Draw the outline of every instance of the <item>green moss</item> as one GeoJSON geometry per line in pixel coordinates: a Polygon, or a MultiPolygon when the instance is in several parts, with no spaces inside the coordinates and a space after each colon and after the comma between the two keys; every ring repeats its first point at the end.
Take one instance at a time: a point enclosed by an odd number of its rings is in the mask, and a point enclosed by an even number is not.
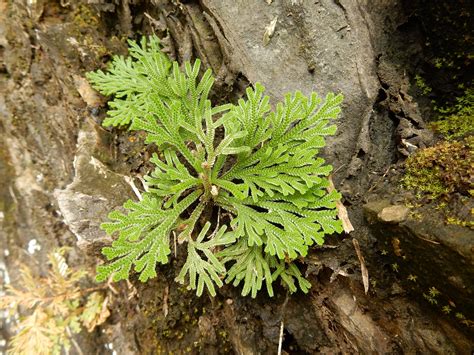
{"type": "Polygon", "coordinates": [[[466,227],[473,229],[474,229],[474,221],[470,220],[462,220],[457,217],[453,216],[448,216],[446,219],[446,224],[459,226],[466,227]]]}
{"type": "Polygon", "coordinates": [[[99,20],[95,14],[91,11],[90,7],[84,4],[79,4],[74,11],[72,15],[73,16],[73,20],[80,28],[93,27],[97,27],[99,23],[99,20]]]}
{"type": "Polygon", "coordinates": [[[405,164],[406,171],[402,181],[405,187],[416,192],[419,198],[424,195],[433,199],[456,192],[460,193],[467,196],[472,195],[472,190],[474,190],[474,184],[472,180],[474,173],[474,137],[471,136],[461,141],[446,142],[442,142],[432,147],[420,150],[408,158],[405,164]]]}
{"type": "Polygon", "coordinates": [[[443,305],[442,312],[445,313],[447,315],[449,315],[450,314],[452,310],[450,306],[449,305],[445,305],[444,307],[443,305]]]}
{"type": "Polygon", "coordinates": [[[441,195],[449,193],[448,189],[445,188],[439,176],[439,172],[434,169],[421,168],[423,169],[418,169],[414,170],[410,168],[408,174],[404,177],[403,182],[406,188],[410,189],[415,190],[420,194],[420,192],[427,193],[432,197],[435,198],[441,195]]]}
{"type": "Polygon", "coordinates": [[[423,94],[423,95],[427,95],[431,93],[432,92],[432,88],[427,85],[425,81],[421,76],[417,74],[415,77],[416,86],[420,89],[423,94]]]}
{"type": "MultiPolygon", "coordinates": [[[[440,58],[435,58],[433,61],[434,65],[437,69],[448,68],[453,68],[455,65],[453,61],[444,57],[440,58]]],[[[454,53],[454,55],[459,55],[455,53],[454,53]]]]}
{"type": "Polygon", "coordinates": [[[460,138],[474,133],[474,88],[470,88],[466,89],[463,96],[456,99],[456,104],[451,107],[441,109],[437,109],[440,114],[440,119],[432,123],[432,127],[441,134],[448,140],[460,138]]]}

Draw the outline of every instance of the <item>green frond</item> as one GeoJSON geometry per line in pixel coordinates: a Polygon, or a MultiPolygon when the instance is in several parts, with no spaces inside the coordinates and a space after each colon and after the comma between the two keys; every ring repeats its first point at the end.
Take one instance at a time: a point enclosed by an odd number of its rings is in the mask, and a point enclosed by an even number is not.
{"type": "Polygon", "coordinates": [[[216,295],[215,286],[222,287],[223,283],[221,278],[226,272],[224,265],[214,254],[213,249],[219,246],[230,244],[236,241],[231,233],[225,233],[227,226],[222,226],[219,230],[215,232],[207,242],[203,242],[204,238],[207,234],[211,225],[208,221],[204,226],[196,240],[189,240],[188,245],[188,252],[187,259],[176,280],[185,285],[185,279],[187,275],[189,279],[189,288],[197,291],[197,296],[201,296],[205,285],[212,297],[216,295]]]}
{"type": "MultiPolygon", "coordinates": [[[[145,130],[148,134],[146,143],[153,143],[161,148],[165,148],[170,145],[174,147],[193,167],[196,167],[196,159],[186,145],[185,137],[189,137],[189,134],[184,134],[180,124],[186,120],[186,116],[181,112],[182,104],[178,101],[172,101],[168,103],[163,102],[157,95],[149,95],[147,103],[147,108],[148,114],[134,120],[131,126],[132,130],[145,130]]],[[[196,142],[199,139],[195,138],[196,142]]]]}
{"type": "Polygon", "coordinates": [[[168,82],[168,78],[170,74],[171,63],[165,54],[160,49],[160,45],[158,37],[154,35],[147,37],[142,37],[139,46],[134,40],[128,40],[130,56],[135,59],[134,63],[137,74],[140,74],[147,78],[148,87],[155,93],[163,97],[172,97],[173,93],[168,82]]]}
{"type": "Polygon", "coordinates": [[[165,161],[160,160],[156,152],[149,161],[156,165],[156,169],[152,172],[150,176],[145,176],[149,190],[156,194],[157,196],[164,197],[169,196],[168,200],[164,202],[164,207],[168,208],[172,205],[177,203],[179,199],[185,191],[199,186],[200,182],[198,178],[191,176],[188,170],[183,163],[181,163],[175,151],[169,150],[165,150],[164,155],[165,161]]]}
{"type": "Polygon", "coordinates": [[[203,211],[206,206],[206,202],[205,201],[201,201],[193,211],[188,219],[187,219],[182,223],[187,226],[185,228],[178,237],[178,241],[181,243],[185,241],[189,242],[188,243],[192,242],[192,232],[194,231],[195,227],[196,224],[203,211]]]}
{"type": "Polygon", "coordinates": [[[114,281],[128,279],[132,266],[135,265],[135,269],[140,275],[139,279],[143,282],[156,276],[155,268],[157,263],[167,264],[170,252],[169,243],[169,235],[181,214],[203,193],[197,189],[178,203],[171,209],[161,209],[161,201],[149,194],[144,195],[143,201],[135,202],[129,201],[123,206],[131,211],[126,215],[116,211],[109,214],[109,218],[114,222],[103,223],[100,227],[109,234],[120,233],[110,247],[105,247],[102,252],[111,263],[97,267],[97,281],[104,281],[112,274],[114,281]]]}
{"type": "MultiPolygon", "coordinates": [[[[318,107],[321,101],[314,93],[309,100],[299,92],[294,95],[286,94],[284,103],[277,104],[276,110],[265,117],[267,102],[262,98],[263,87],[259,86],[256,91],[247,90],[248,102],[239,102],[239,108],[235,108],[232,113],[236,118],[232,123],[239,121],[243,128],[250,126],[249,133],[257,132],[258,128],[252,126],[252,117],[259,117],[258,122],[263,123],[264,131],[268,136],[258,136],[256,143],[251,137],[246,144],[251,143],[251,147],[260,144],[255,152],[248,154],[241,154],[236,164],[221,177],[226,180],[242,180],[255,202],[259,197],[266,195],[271,196],[276,193],[291,195],[295,193],[305,193],[314,184],[318,184],[321,180],[321,176],[327,176],[333,170],[331,166],[323,165],[324,160],[320,158],[314,159],[318,149],[325,145],[323,136],[335,133],[335,125],[328,126],[330,120],[335,118],[340,110],[339,105],[342,99],[342,95],[328,95],[322,105],[318,107]],[[256,109],[263,106],[262,110],[256,109]]],[[[232,126],[233,131],[240,129],[232,126]]]]}
{"type": "Polygon", "coordinates": [[[261,288],[264,281],[269,296],[273,297],[272,274],[267,259],[261,247],[257,246],[249,247],[245,239],[241,239],[239,242],[223,250],[218,255],[222,260],[222,264],[232,263],[231,267],[227,272],[226,283],[233,283],[234,286],[238,286],[243,280],[242,296],[246,296],[250,294],[254,299],[261,288]]]}
{"type": "Polygon", "coordinates": [[[219,179],[215,179],[214,182],[216,185],[228,191],[229,192],[235,197],[239,199],[244,199],[248,196],[247,192],[247,188],[242,184],[237,184],[230,181],[219,179]]]}
{"type": "MultiPolygon", "coordinates": [[[[305,256],[308,248],[315,241],[321,245],[324,234],[320,230],[340,230],[340,222],[336,220],[336,213],[332,210],[317,211],[313,210],[299,210],[291,204],[280,200],[273,201],[271,200],[255,202],[250,198],[241,201],[231,197],[227,197],[219,200],[222,207],[235,215],[230,224],[237,237],[244,237],[248,242],[249,246],[264,246],[264,251],[271,255],[275,255],[282,259],[289,257],[293,259],[300,255],[305,256]]],[[[285,196],[278,196],[279,199],[285,196]]]]}
{"type": "Polygon", "coordinates": [[[143,95],[138,95],[132,94],[126,98],[120,98],[116,97],[115,99],[109,102],[109,109],[107,112],[107,116],[103,122],[103,126],[119,126],[126,125],[132,122],[136,118],[134,117],[139,117],[145,114],[145,101],[143,95]]]}
{"type": "Polygon", "coordinates": [[[169,60],[160,50],[159,41],[156,36],[150,36],[148,41],[144,36],[140,45],[133,41],[129,41],[130,47],[130,57],[126,58],[122,56],[115,56],[106,73],[100,70],[86,74],[93,87],[105,95],[114,95],[115,99],[109,103],[108,117],[104,122],[105,126],[111,125],[115,126],[128,124],[145,112],[145,108],[146,98],[151,92],[164,98],[172,96],[172,92],[168,87],[167,80],[171,64],[169,60]]]}
{"type": "Polygon", "coordinates": [[[254,147],[266,140],[269,136],[268,127],[269,129],[270,122],[266,115],[270,109],[269,100],[269,96],[262,96],[265,89],[260,83],[255,83],[255,89],[247,88],[246,92],[248,100],[240,99],[238,106],[235,106],[233,110],[233,117],[239,122],[241,127],[248,132],[250,132],[243,141],[243,145],[251,147],[254,147]]]}
{"type": "Polygon", "coordinates": [[[136,66],[131,57],[125,58],[122,56],[115,56],[106,73],[101,70],[94,72],[90,72],[86,74],[87,79],[91,82],[92,86],[105,95],[114,95],[117,97],[123,97],[137,93],[142,93],[148,91],[149,86],[146,77],[137,75],[136,66]]]}
{"type": "Polygon", "coordinates": [[[291,293],[293,293],[297,291],[299,287],[304,293],[308,292],[312,284],[302,276],[301,272],[295,264],[287,264],[284,262],[276,259],[272,259],[271,265],[276,268],[272,275],[273,282],[280,278],[282,283],[286,286],[291,293]],[[297,288],[295,281],[297,282],[298,286],[297,288]]]}

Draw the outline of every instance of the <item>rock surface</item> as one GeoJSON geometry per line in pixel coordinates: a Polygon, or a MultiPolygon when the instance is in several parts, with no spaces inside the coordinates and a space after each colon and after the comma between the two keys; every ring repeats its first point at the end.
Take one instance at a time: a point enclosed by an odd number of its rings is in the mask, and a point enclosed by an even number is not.
{"type": "Polygon", "coordinates": [[[75,173],[73,181],[63,189],[55,189],[54,196],[57,200],[59,209],[64,217],[64,221],[77,238],[78,246],[82,248],[96,248],[102,244],[110,243],[111,241],[99,227],[107,218],[108,212],[120,205],[133,195],[131,185],[126,182],[132,179],[113,172],[99,159],[107,157],[108,149],[104,141],[104,131],[91,120],[87,120],[79,131],[76,154],[74,158],[74,167],[75,173]],[[90,244],[99,244],[94,246],[90,244]]]}
{"type": "Polygon", "coordinates": [[[410,210],[406,207],[401,205],[393,205],[395,206],[386,207],[382,209],[383,210],[378,213],[378,218],[383,222],[396,224],[405,221],[408,216],[410,210]]]}

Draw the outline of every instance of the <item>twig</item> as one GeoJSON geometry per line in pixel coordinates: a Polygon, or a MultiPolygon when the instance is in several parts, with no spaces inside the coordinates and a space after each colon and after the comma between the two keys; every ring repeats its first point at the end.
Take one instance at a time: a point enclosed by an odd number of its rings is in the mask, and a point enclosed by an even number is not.
{"type": "Polygon", "coordinates": [[[416,237],[427,242],[438,245],[442,243],[435,241],[425,238],[422,237],[418,235],[416,235],[416,237]]]}
{"type": "Polygon", "coordinates": [[[281,321],[280,330],[279,338],[278,353],[276,354],[281,355],[282,349],[283,338],[284,330],[284,324],[283,320],[281,321]]]}
{"type": "Polygon", "coordinates": [[[172,231],[174,243],[174,257],[177,258],[177,237],[175,231],[172,231]]]}
{"type": "Polygon", "coordinates": [[[68,335],[70,338],[71,342],[79,355],[84,355],[80,347],[73,337],[72,332],[71,332],[69,327],[66,327],[66,332],[67,330],[68,335]]]}
{"type": "Polygon", "coordinates": [[[130,291],[132,291],[128,294],[127,299],[130,300],[138,294],[138,292],[134,285],[127,279],[126,281],[128,290],[130,291]]]}
{"type": "Polygon", "coordinates": [[[143,188],[145,192],[149,192],[149,188],[145,180],[144,179],[141,175],[137,175],[136,177],[141,181],[143,188]]]}
{"type": "Polygon", "coordinates": [[[37,297],[38,301],[37,305],[45,305],[50,302],[52,302],[56,299],[60,298],[65,299],[70,299],[97,291],[104,290],[105,292],[106,288],[107,287],[101,286],[96,286],[98,287],[94,287],[85,289],[80,289],[76,291],[71,292],[67,291],[51,296],[40,298],[42,297],[37,297]]]}
{"type": "Polygon", "coordinates": [[[164,290],[163,295],[163,308],[162,306],[164,317],[166,318],[168,314],[169,310],[168,304],[169,290],[169,286],[167,285],[164,290]]]}
{"type": "Polygon", "coordinates": [[[284,327],[284,320],[283,322],[285,310],[289,299],[289,293],[287,292],[285,299],[281,307],[281,312],[280,310],[281,318],[280,333],[279,338],[278,355],[281,355],[283,339],[284,327]]]}
{"type": "Polygon", "coordinates": [[[134,183],[133,179],[132,178],[128,176],[124,176],[124,180],[130,185],[133,191],[140,201],[144,200],[140,192],[134,183]]]}
{"type": "Polygon", "coordinates": [[[155,26],[159,29],[160,25],[159,21],[158,21],[147,13],[148,12],[144,12],[145,17],[149,20],[150,24],[154,25],[155,26]]]}
{"type": "Polygon", "coordinates": [[[15,205],[18,205],[18,201],[15,194],[13,189],[12,186],[9,186],[9,191],[11,196],[13,200],[15,205]]]}
{"type": "Polygon", "coordinates": [[[334,170],[336,171],[332,172],[332,175],[334,175],[338,172],[344,167],[348,164],[346,163],[343,164],[336,169],[334,170]]]}
{"type": "Polygon", "coordinates": [[[113,280],[113,276],[110,276],[107,282],[107,287],[116,295],[120,294],[119,293],[116,288],[112,285],[113,280]]]}

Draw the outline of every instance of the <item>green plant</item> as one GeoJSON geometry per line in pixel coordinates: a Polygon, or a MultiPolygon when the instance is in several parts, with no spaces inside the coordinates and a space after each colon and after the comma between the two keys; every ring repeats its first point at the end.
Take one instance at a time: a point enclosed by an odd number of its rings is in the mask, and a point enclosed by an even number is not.
{"type": "Polygon", "coordinates": [[[131,130],[147,131],[147,143],[156,145],[160,151],[151,160],[157,168],[145,178],[149,190],[138,203],[130,200],[125,203],[126,214],[116,211],[109,213],[110,222],[103,223],[102,228],[109,234],[119,234],[111,246],[103,248],[103,253],[110,262],[97,268],[97,281],[103,281],[112,275],[115,281],[127,279],[133,267],[142,283],[156,276],[156,263],[166,264],[171,253],[170,242],[173,237],[181,244],[187,242],[187,259],[176,280],[187,284],[201,295],[205,286],[211,295],[216,295],[215,286],[222,287],[223,280],[236,286],[243,282],[242,294],[256,296],[264,282],[269,295],[273,295],[272,282],[279,278],[294,292],[298,287],[306,292],[311,285],[302,275],[294,260],[307,254],[309,245],[324,243],[324,235],[342,231],[341,223],[337,219],[336,202],[341,196],[335,191],[328,192],[328,175],[333,168],[315,155],[325,144],[324,136],[335,134],[336,126],[329,123],[339,114],[342,95],[328,94],[323,101],[314,93],[307,97],[300,93],[290,94],[272,111],[263,86],[259,84],[246,90],[246,97],[235,105],[229,104],[212,107],[208,96],[214,81],[210,69],[199,79],[200,61],[184,64],[184,72],[161,52],[158,39],[153,35],[139,44],[130,40],[130,58],[115,56],[107,74],[100,70],[87,75],[94,87],[104,94],[114,96],[104,125],[130,125],[131,130]]]}
{"type": "Polygon", "coordinates": [[[430,94],[432,91],[431,87],[428,86],[425,81],[421,76],[417,74],[415,77],[416,86],[421,90],[422,94],[426,96],[430,94]]]}
{"type": "Polygon", "coordinates": [[[50,267],[49,274],[45,277],[39,277],[29,267],[22,265],[20,271],[19,289],[8,285],[6,294],[0,298],[0,309],[9,311],[10,317],[14,320],[20,307],[26,315],[21,317],[17,326],[18,331],[11,339],[8,353],[15,354],[61,354],[63,348],[67,351],[71,347],[71,343],[78,347],[73,338],[73,333],[78,333],[84,328],[91,332],[98,325],[102,324],[108,318],[107,297],[97,288],[86,289],[80,287],[80,283],[87,275],[86,270],[69,268],[64,260],[65,247],[52,251],[48,256],[50,267]]]}
{"type": "Polygon", "coordinates": [[[456,104],[448,107],[436,110],[440,113],[440,119],[431,124],[433,128],[444,136],[448,140],[458,139],[470,135],[474,134],[474,88],[471,87],[465,90],[464,95],[456,98],[456,104]]]}
{"type": "Polygon", "coordinates": [[[448,315],[449,314],[451,313],[452,309],[449,305],[446,305],[442,307],[442,312],[448,315]]]}

